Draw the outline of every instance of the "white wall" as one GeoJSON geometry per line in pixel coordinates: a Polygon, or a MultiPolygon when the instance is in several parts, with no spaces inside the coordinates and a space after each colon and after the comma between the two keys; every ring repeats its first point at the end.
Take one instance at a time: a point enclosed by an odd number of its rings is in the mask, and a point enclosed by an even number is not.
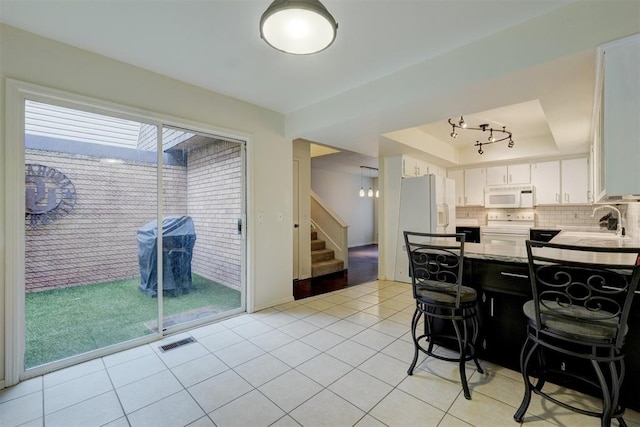
{"type": "MultiPolygon", "coordinates": [[[[359,197],[358,193],[361,188],[361,176],[315,168],[311,168],[311,187],[316,194],[349,225],[348,234],[348,246],[353,247],[377,243],[374,227],[374,208],[377,198],[359,197]]],[[[365,177],[362,181],[365,191],[374,184],[372,179],[365,177]]]]}
{"type": "MultiPolygon", "coordinates": [[[[5,100],[5,79],[10,78],[179,118],[248,135],[250,139],[247,149],[248,223],[248,283],[252,297],[248,302],[249,309],[257,309],[292,300],[292,143],[284,138],[284,119],[283,115],[98,55],[0,24],[0,112],[0,166],[3,171],[0,177],[0,272],[0,312],[5,313],[5,287],[19,285],[4,283],[5,260],[12,242],[5,242],[5,208],[5,184],[9,190],[12,183],[6,183],[4,174],[6,146],[21,142],[5,138],[5,100]],[[264,211],[264,220],[259,223],[253,219],[255,211],[264,211]],[[283,220],[278,220],[279,213],[283,213],[283,220]]],[[[5,356],[4,314],[0,318],[0,384],[4,378],[5,356]]]]}

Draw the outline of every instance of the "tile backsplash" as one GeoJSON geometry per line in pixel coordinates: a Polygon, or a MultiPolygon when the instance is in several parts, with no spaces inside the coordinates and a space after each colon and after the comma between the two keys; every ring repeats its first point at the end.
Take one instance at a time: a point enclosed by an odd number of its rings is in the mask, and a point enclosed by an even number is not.
{"type": "MultiPolygon", "coordinates": [[[[597,226],[599,218],[609,212],[609,210],[602,210],[596,213],[595,217],[591,217],[594,206],[588,205],[573,205],[569,206],[550,206],[538,207],[531,209],[505,209],[503,210],[515,213],[523,211],[533,211],[535,214],[535,226],[554,228],[559,225],[584,226],[597,226]]],[[[490,210],[480,207],[456,207],[456,218],[467,219],[477,219],[480,225],[486,224],[487,220],[487,212],[490,210]]],[[[624,219],[626,211],[626,205],[622,204],[616,206],[621,212],[624,219]]]]}

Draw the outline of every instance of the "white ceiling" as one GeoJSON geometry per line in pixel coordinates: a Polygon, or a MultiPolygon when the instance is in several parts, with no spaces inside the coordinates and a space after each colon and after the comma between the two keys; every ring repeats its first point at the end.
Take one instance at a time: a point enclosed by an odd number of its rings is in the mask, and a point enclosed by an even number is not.
{"type": "MultiPolygon", "coordinates": [[[[176,0],[154,1],[128,0],[0,0],[0,21],[7,24],[282,113],[288,116],[349,91],[460,47],[570,4],[571,0],[322,0],[339,24],[338,37],[330,48],[318,54],[306,56],[287,55],[273,49],[260,40],[258,26],[261,15],[271,0],[176,0]]],[[[324,129],[314,141],[341,148],[348,148],[366,155],[409,153],[417,154],[431,150],[412,139],[417,135],[440,140],[434,144],[450,144],[450,127],[444,125],[447,115],[464,114],[466,119],[486,123],[501,122],[513,131],[516,145],[532,141],[549,145],[548,155],[568,151],[549,142],[576,132],[575,125],[569,133],[554,110],[569,114],[567,119],[574,123],[587,120],[578,131],[584,146],[583,132],[590,127],[595,72],[583,70],[585,66],[593,70],[595,63],[593,54],[585,54],[557,64],[548,69],[541,67],[531,76],[513,76],[514,92],[521,93],[527,84],[570,85],[573,105],[569,108],[565,99],[554,100],[547,89],[543,107],[537,93],[504,100],[502,107],[485,110],[443,111],[439,122],[404,130],[401,120],[395,128],[388,122],[382,132],[372,123],[362,120],[356,137],[342,122],[324,129]],[[365,148],[347,141],[369,138],[384,132],[390,137],[379,148],[377,137],[365,148]],[[581,67],[583,78],[573,81],[575,67],[581,67]],[[393,129],[401,131],[398,135],[388,131],[393,129]]],[[[469,96],[491,96],[491,86],[485,86],[469,96]]],[[[578,151],[572,138],[568,136],[569,151],[578,151]]],[[[461,160],[461,164],[479,161],[469,154],[468,160],[461,160]]],[[[362,157],[356,156],[354,162],[363,162],[362,157]]],[[[447,165],[448,158],[437,158],[447,165]]],[[[487,148],[488,160],[493,160],[487,148]]]]}

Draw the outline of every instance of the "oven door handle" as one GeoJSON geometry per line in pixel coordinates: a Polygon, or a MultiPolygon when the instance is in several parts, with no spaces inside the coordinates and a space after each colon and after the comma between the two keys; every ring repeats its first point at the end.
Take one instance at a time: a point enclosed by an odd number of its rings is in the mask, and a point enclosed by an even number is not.
{"type": "Polygon", "coordinates": [[[485,236],[490,236],[509,237],[509,236],[520,237],[525,236],[528,240],[529,236],[527,233],[526,235],[521,233],[509,233],[490,231],[482,231],[482,235],[485,236]]]}

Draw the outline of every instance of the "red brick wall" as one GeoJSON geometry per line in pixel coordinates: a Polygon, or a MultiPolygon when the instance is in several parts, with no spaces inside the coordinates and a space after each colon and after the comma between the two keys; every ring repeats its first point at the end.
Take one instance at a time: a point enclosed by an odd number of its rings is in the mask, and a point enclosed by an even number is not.
{"type": "MultiPolygon", "coordinates": [[[[110,281],[139,276],[136,233],[138,228],[156,218],[156,165],[129,161],[115,164],[102,162],[97,157],[31,150],[25,150],[26,162],[46,165],[58,169],[72,181],[76,190],[76,201],[72,213],[49,224],[32,227],[25,223],[25,278],[27,291],[32,291],[110,281]]],[[[240,240],[236,233],[236,222],[241,210],[241,170],[240,145],[233,143],[216,143],[191,152],[188,167],[164,165],[164,215],[191,215],[194,220],[197,238],[192,265],[193,272],[235,288],[240,287],[240,240]]]]}
{"type": "Polygon", "coordinates": [[[241,155],[239,143],[218,142],[189,153],[187,171],[188,214],[193,217],[197,238],[191,268],[203,276],[237,289],[241,286],[241,237],[237,232],[237,221],[241,214],[242,204],[241,155]]]}

